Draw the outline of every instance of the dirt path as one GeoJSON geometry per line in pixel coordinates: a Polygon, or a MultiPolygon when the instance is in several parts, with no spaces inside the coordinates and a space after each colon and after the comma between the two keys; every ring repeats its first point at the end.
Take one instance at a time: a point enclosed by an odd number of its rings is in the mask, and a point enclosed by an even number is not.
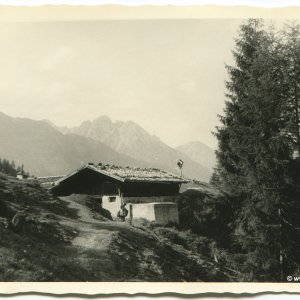
{"type": "Polygon", "coordinates": [[[61,199],[67,202],[69,207],[77,210],[78,216],[80,221],[86,222],[89,223],[94,223],[99,224],[99,220],[94,219],[92,213],[88,207],[86,206],[84,202],[82,203],[78,203],[76,200],[79,198],[75,196],[73,200],[72,196],[68,196],[70,197],[61,197],[61,199]]]}
{"type": "Polygon", "coordinates": [[[105,224],[107,222],[102,222],[93,218],[93,214],[85,204],[84,201],[77,202],[78,199],[70,197],[63,197],[62,199],[67,202],[69,207],[77,210],[78,218],[77,220],[66,220],[60,221],[67,225],[72,227],[79,232],[78,236],[72,241],[72,245],[90,249],[99,250],[106,250],[109,246],[110,242],[113,237],[114,233],[113,229],[118,232],[118,225],[109,226],[109,230],[105,224]]]}
{"type": "MultiPolygon", "coordinates": [[[[119,250],[115,243],[119,244],[119,236],[125,234],[126,236],[129,232],[134,235],[138,231],[128,224],[110,221],[111,220],[104,221],[98,220],[93,218],[93,214],[86,205],[85,199],[80,199],[78,195],[60,198],[65,201],[66,201],[69,207],[77,210],[78,219],[71,219],[65,218],[60,221],[63,224],[72,227],[78,234],[72,241],[71,247],[73,248],[74,254],[74,264],[82,269],[85,274],[85,278],[90,281],[116,281],[117,278],[119,281],[128,280],[128,274],[124,271],[124,267],[127,271],[129,262],[126,262],[126,266],[124,266],[124,257],[127,257],[129,254],[119,250]]],[[[131,276],[131,277],[135,278],[137,271],[131,276]]]]}
{"type": "Polygon", "coordinates": [[[71,257],[72,265],[79,269],[80,280],[89,281],[176,281],[208,280],[207,269],[212,268],[197,256],[179,245],[174,245],[164,238],[159,240],[162,237],[154,235],[149,231],[138,228],[125,223],[109,221],[102,221],[93,218],[93,214],[86,205],[85,198],[76,195],[60,198],[66,201],[69,207],[77,210],[77,219],[62,218],[60,223],[71,227],[79,234],[72,240],[71,249],[71,257]]]}

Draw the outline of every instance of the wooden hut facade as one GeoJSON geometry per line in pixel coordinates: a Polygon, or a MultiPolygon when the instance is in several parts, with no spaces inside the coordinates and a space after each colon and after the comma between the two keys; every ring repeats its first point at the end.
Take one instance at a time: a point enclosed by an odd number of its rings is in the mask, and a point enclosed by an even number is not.
{"type": "Polygon", "coordinates": [[[85,194],[98,196],[104,208],[110,211],[115,218],[122,202],[127,204],[130,211],[130,217],[135,218],[149,216],[145,219],[157,220],[156,215],[160,217],[160,223],[166,223],[173,222],[178,224],[178,218],[177,205],[174,209],[174,203],[179,194],[179,190],[182,183],[189,182],[179,176],[154,168],[145,168],[123,167],[98,164],[99,165],[89,164],[82,168],[58,180],[52,188],[53,193],[59,196],[66,196],[72,194],[85,194]],[[148,204],[143,206],[140,204],[148,204]]]}

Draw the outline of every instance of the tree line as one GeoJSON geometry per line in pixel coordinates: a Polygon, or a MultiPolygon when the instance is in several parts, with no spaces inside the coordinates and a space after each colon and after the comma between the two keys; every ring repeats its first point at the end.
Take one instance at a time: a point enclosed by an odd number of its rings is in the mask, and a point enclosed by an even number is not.
{"type": "Polygon", "coordinates": [[[294,22],[284,25],[282,30],[278,31],[271,27],[267,28],[263,21],[258,19],[250,19],[241,25],[234,51],[234,64],[226,66],[229,78],[226,84],[226,101],[223,115],[219,117],[221,125],[216,128],[215,134],[218,140],[217,166],[211,179],[212,183],[225,192],[231,204],[230,237],[230,264],[244,274],[242,281],[287,281],[287,276],[300,274],[300,125],[300,25],[294,22]]]}
{"type": "Polygon", "coordinates": [[[10,161],[6,159],[1,159],[0,157],[0,172],[16,177],[18,173],[19,174],[22,174],[28,177],[29,175],[29,173],[24,171],[23,168],[23,166],[16,166],[15,162],[13,161],[14,160],[10,161]]]}

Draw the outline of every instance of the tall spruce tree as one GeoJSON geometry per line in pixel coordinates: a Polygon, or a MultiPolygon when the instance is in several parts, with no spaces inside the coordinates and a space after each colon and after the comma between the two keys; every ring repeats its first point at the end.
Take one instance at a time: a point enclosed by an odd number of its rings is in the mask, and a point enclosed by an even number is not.
{"type": "Polygon", "coordinates": [[[290,265],[290,269],[294,268],[298,270],[294,274],[300,273],[300,221],[299,217],[300,213],[300,133],[300,25],[294,22],[287,23],[280,37],[282,48],[283,60],[285,64],[284,69],[283,80],[285,87],[286,108],[284,112],[285,127],[283,133],[289,141],[291,146],[292,158],[290,161],[286,178],[287,184],[286,194],[289,200],[283,203],[281,211],[282,217],[284,221],[282,225],[284,236],[287,242],[293,243],[294,249],[287,254],[286,263],[290,265]]]}
{"type": "Polygon", "coordinates": [[[223,179],[219,182],[225,190],[233,196],[240,198],[247,194],[247,190],[244,171],[242,165],[245,142],[240,140],[247,136],[249,120],[248,115],[243,112],[243,104],[248,102],[249,95],[246,83],[250,78],[249,69],[256,57],[257,48],[265,37],[261,21],[257,20],[249,20],[249,23],[241,26],[240,37],[236,41],[236,49],[233,53],[236,62],[236,66],[226,66],[230,79],[226,84],[228,93],[226,95],[227,98],[225,110],[225,115],[219,117],[223,126],[218,128],[216,133],[219,143],[219,151],[217,151],[217,156],[219,165],[216,170],[218,177],[223,179]],[[240,189],[236,189],[236,185],[240,186],[240,189]]]}
{"type": "Polygon", "coordinates": [[[294,22],[285,25],[284,30],[281,35],[282,45],[282,52],[284,56],[285,63],[284,82],[286,86],[287,94],[286,92],[287,108],[285,113],[286,127],[286,132],[293,146],[293,153],[295,158],[300,155],[300,78],[300,25],[294,22]]]}
{"type": "MultiPolygon", "coordinates": [[[[290,75],[287,71],[291,66],[287,59],[282,42],[274,36],[272,32],[265,31],[261,20],[250,20],[245,24],[241,26],[240,35],[236,42],[236,48],[234,52],[235,65],[227,67],[230,79],[227,83],[227,98],[224,116],[219,117],[223,126],[218,127],[216,133],[219,143],[219,148],[217,152],[218,164],[215,175],[216,181],[230,195],[233,205],[233,237],[245,259],[243,264],[245,275],[244,280],[273,281],[285,280],[286,273],[291,275],[297,264],[294,254],[298,236],[292,225],[286,226],[289,222],[283,212],[288,215],[288,210],[284,208],[294,201],[291,196],[288,181],[290,174],[289,167],[292,160],[292,150],[291,135],[296,135],[295,121],[291,127],[287,111],[295,112],[291,107],[294,98],[288,96],[291,88],[291,82],[287,83],[290,75]]],[[[300,81],[295,77],[295,82],[300,81]]]]}

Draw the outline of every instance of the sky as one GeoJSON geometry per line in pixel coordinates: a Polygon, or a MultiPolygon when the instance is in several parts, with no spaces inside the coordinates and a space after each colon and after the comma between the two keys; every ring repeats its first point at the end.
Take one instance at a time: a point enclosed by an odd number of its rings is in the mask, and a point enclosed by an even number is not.
{"type": "Polygon", "coordinates": [[[232,50],[234,46],[234,39],[241,20],[210,20],[133,20],[60,22],[17,22],[0,24],[0,111],[15,117],[24,117],[34,119],[48,119],[60,126],[78,126],[85,120],[92,120],[102,115],[107,115],[113,120],[134,121],[169,145],[175,146],[191,141],[197,140],[215,148],[216,140],[211,134],[218,122],[217,114],[221,114],[224,106],[224,81],[226,77],[225,63],[232,64],[232,50]]]}

